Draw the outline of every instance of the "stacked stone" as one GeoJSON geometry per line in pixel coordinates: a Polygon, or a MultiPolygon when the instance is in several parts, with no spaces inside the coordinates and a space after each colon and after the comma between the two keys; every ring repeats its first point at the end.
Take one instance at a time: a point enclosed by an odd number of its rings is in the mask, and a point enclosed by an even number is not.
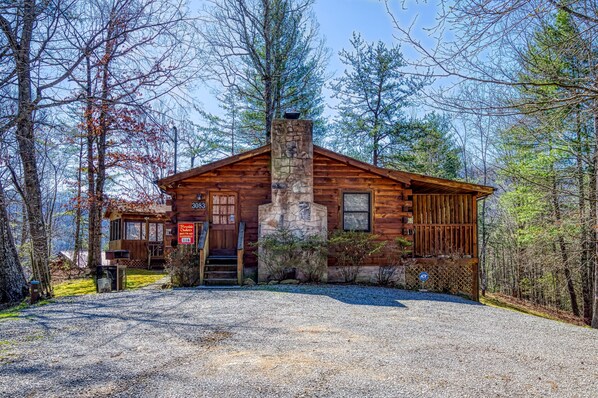
{"type": "MultiPolygon", "coordinates": [[[[327,236],[327,210],[325,206],[313,202],[313,121],[305,120],[278,119],[273,121],[271,141],[271,165],[272,203],[259,206],[259,236],[265,236],[281,228],[288,229],[298,236],[302,237],[314,235],[327,236]]],[[[258,272],[260,280],[264,280],[268,277],[263,275],[263,269],[260,265],[258,260],[258,272]]]]}

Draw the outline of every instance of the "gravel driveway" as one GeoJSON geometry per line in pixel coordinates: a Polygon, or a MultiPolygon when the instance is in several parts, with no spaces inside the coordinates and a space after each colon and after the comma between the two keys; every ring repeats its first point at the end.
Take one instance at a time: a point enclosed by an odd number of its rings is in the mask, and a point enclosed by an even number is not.
{"type": "Polygon", "coordinates": [[[305,286],[301,285],[212,290],[208,289],[144,290],[62,299],[47,305],[26,310],[19,319],[0,322],[0,395],[12,397],[28,396],[88,396],[175,397],[220,396],[226,397],[281,396],[306,397],[316,396],[443,397],[482,396],[524,397],[535,396],[598,397],[598,331],[484,306],[452,296],[372,287],[344,286],[305,286]]]}

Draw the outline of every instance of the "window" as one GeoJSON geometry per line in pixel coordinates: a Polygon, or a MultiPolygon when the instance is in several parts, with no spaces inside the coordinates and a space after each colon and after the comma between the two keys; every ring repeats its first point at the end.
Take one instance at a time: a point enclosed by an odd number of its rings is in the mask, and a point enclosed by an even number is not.
{"type": "Polygon", "coordinates": [[[162,223],[149,223],[148,228],[149,226],[149,239],[147,240],[154,242],[162,242],[163,240],[163,229],[164,227],[162,223]]]}
{"type": "Polygon", "coordinates": [[[371,229],[370,223],[371,215],[371,206],[370,193],[364,192],[356,192],[354,193],[343,193],[343,230],[362,231],[369,232],[371,229]]]}
{"type": "Polygon", "coordinates": [[[118,219],[110,222],[110,239],[111,241],[120,240],[122,235],[121,230],[121,221],[122,220],[118,219]]]}
{"type": "Polygon", "coordinates": [[[145,222],[139,221],[125,221],[125,240],[146,240],[145,222]]]}
{"type": "Polygon", "coordinates": [[[230,225],[235,224],[235,211],[236,195],[230,195],[214,194],[212,197],[212,220],[213,224],[218,225],[230,225]]]}

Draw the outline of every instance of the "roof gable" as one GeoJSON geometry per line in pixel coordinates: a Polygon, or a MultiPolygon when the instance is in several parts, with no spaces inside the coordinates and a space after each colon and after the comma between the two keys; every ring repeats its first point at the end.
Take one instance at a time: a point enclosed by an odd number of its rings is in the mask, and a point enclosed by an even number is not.
{"type": "MultiPolygon", "coordinates": [[[[461,192],[465,191],[475,193],[482,197],[491,194],[494,190],[494,188],[487,186],[434,177],[413,173],[396,170],[387,169],[375,166],[315,145],[314,146],[314,154],[318,154],[377,175],[391,179],[413,187],[420,187],[428,190],[441,189],[446,191],[461,192]]],[[[265,154],[270,152],[270,145],[266,145],[261,147],[216,161],[208,164],[175,174],[157,181],[158,186],[164,189],[172,187],[176,182],[200,175],[225,166],[229,165],[260,155],[265,154]]]]}
{"type": "Polygon", "coordinates": [[[176,182],[192,177],[198,176],[221,167],[233,164],[259,155],[270,152],[270,145],[266,145],[261,147],[235,155],[210,163],[182,172],[166,177],[157,181],[157,185],[162,188],[167,187],[176,182]]]}

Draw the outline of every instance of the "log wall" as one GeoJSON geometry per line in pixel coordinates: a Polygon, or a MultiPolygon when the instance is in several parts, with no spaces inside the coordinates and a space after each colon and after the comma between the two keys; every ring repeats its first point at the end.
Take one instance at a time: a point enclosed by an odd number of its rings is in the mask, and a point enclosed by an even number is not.
{"type": "MultiPolygon", "coordinates": [[[[328,231],[342,229],[342,192],[367,192],[371,194],[372,212],[371,219],[372,231],[382,241],[391,241],[400,236],[414,242],[414,255],[421,257],[432,257],[444,254],[460,254],[477,258],[475,196],[466,194],[418,194],[400,182],[369,172],[318,153],[314,153],[314,202],[327,206],[328,216],[328,231]]],[[[209,191],[231,191],[238,193],[239,209],[238,221],[246,222],[245,243],[245,264],[249,267],[256,266],[257,261],[249,244],[258,240],[258,205],[271,202],[270,153],[264,153],[181,181],[169,192],[173,197],[173,208],[169,216],[172,222],[166,226],[174,231],[177,222],[208,222],[209,191]],[[193,209],[193,202],[197,202],[197,194],[202,194],[206,209],[193,209]]],[[[370,259],[369,265],[387,265],[391,246],[385,251],[370,259]]],[[[329,265],[334,265],[335,259],[329,258],[329,265]]],[[[177,241],[174,234],[171,241],[177,241]]]]}
{"type": "MultiPolygon", "coordinates": [[[[328,210],[328,229],[331,231],[342,227],[342,205],[341,201],[343,192],[370,192],[372,197],[372,232],[378,235],[380,240],[390,240],[402,235],[404,229],[412,230],[413,226],[409,222],[411,202],[408,198],[412,191],[405,188],[403,184],[390,179],[376,175],[319,154],[314,154],[314,202],[325,205],[328,210]]],[[[258,240],[258,205],[271,202],[270,163],[270,155],[266,153],[181,181],[170,193],[173,197],[173,208],[170,214],[171,222],[166,228],[175,228],[177,222],[207,222],[209,206],[208,202],[205,209],[194,209],[192,203],[197,201],[197,194],[202,194],[205,201],[209,200],[209,191],[230,191],[237,192],[239,196],[239,221],[246,222],[245,243],[246,250],[245,259],[246,266],[251,267],[256,265],[256,258],[249,244],[258,240]]],[[[377,257],[371,259],[371,265],[382,264],[386,261],[386,253],[382,253],[377,257]]],[[[173,242],[177,236],[172,236],[173,242]]],[[[330,259],[331,264],[335,261],[330,259]]]]}

